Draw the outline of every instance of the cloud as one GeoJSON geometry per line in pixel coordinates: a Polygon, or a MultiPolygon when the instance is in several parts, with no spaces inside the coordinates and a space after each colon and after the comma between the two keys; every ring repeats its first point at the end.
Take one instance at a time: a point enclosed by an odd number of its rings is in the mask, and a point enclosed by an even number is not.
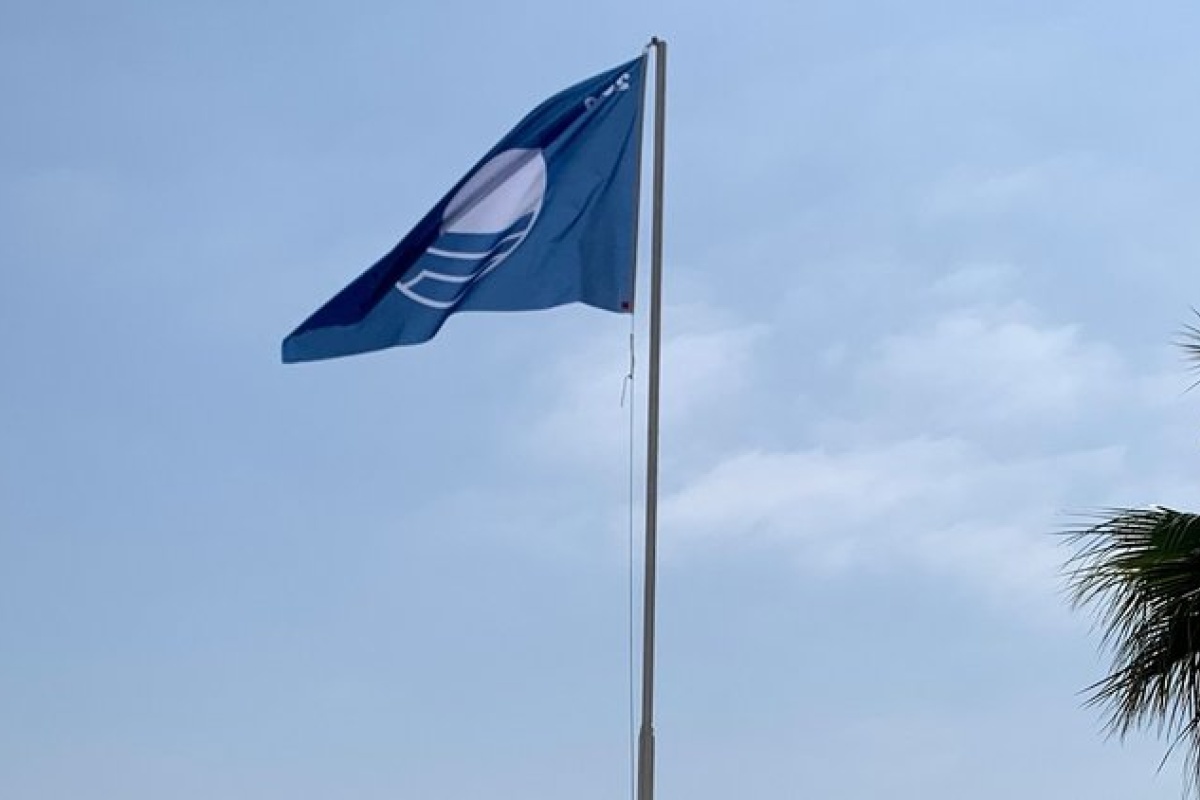
{"type": "MultiPolygon", "coordinates": [[[[1070,511],[1179,494],[1178,461],[1147,463],[1129,421],[1144,413],[1165,382],[1161,364],[1139,364],[1077,323],[1056,319],[1020,297],[1021,270],[1007,261],[976,261],[908,290],[917,305],[898,330],[879,324],[860,341],[843,341],[840,330],[808,326],[798,335],[790,318],[763,316],[750,324],[704,302],[670,307],[670,335],[664,349],[664,451],[661,503],[663,545],[677,557],[779,557],[831,577],[922,572],[950,582],[967,594],[1039,620],[1062,616],[1060,568],[1063,552],[1053,532],[1070,523],[1070,511]],[[788,337],[803,336],[801,349],[788,337]]],[[[623,544],[627,510],[619,502],[627,476],[629,408],[618,403],[629,361],[628,344],[608,337],[579,339],[543,378],[549,412],[516,428],[529,434],[521,446],[526,468],[545,476],[560,517],[586,492],[609,494],[614,506],[577,523],[609,530],[608,545],[623,544]],[[581,469],[593,475],[581,483],[566,470],[581,469]]],[[[643,363],[634,408],[639,419],[634,456],[640,470],[645,382],[643,363]]]]}
{"type": "Polygon", "coordinates": [[[861,368],[861,379],[866,386],[906,399],[939,418],[963,424],[991,424],[1033,420],[1056,422],[1089,406],[1108,404],[1125,382],[1124,366],[1116,350],[1102,343],[1085,341],[1078,326],[1061,324],[1038,324],[1026,308],[1014,304],[997,307],[978,306],[953,309],[928,325],[914,331],[885,336],[870,359],[861,368]]]}
{"type": "MultiPolygon", "coordinates": [[[[829,387],[821,403],[796,404],[807,417],[800,426],[777,420],[778,439],[767,444],[749,437],[707,459],[687,459],[663,500],[663,529],[673,546],[701,553],[741,551],[782,553],[803,569],[834,575],[918,570],[953,581],[984,600],[1012,608],[1061,611],[1059,569],[1063,554],[1053,532],[1068,523],[1067,513],[1138,495],[1179,487],[1171,475],[1178,462],[1143,463],[1141,451],[1129,446],[1141,427],[1129,424],[1164,385],[1161,365],[1136,365],[1108,343],[1088,337],[1083,326],[1055,320],[1014,295],[1020,272],[1008,264],[978,263],[942,276],[917,295],[926,303],[905,329],[884,333],[855,347],[835,342],[813,352],[843,384],[829,387]]],[[[750,375],[771,374],[772,363],[745,368],[750,375]]],[[[744,394],[756,402],[764,387],[752,384],[744,394]]],[[[781,352],[762,350],[776,361],[781,352]]],[[[699,435],[721,435],[697,428],[699,435]]]]}
{"type": "MultiPolygon", "coordinates": [[[[614,346],[611,336],[580,343],[551,370],[544,390],[553,394],[552,410],[531,425],[533,448],[544,458],[623,466],[627,450],[628,408],[630,387],[623,382],[630,365],[628,347],[614,346]]],[[[726,409],[736,405],[737,398],[750,387],[753,369],[757,365],[756,348],[768,332],[765,326],[740,324],[719,318],[702,305],[666,309],[674,331],[664,339],[662,359],[663,365],[662,417],[664,424],[685,435],[694,425],[707,426],[726,409]]],[[[636,365],[635,412],[641,415],[648,383],[646,364],[636,365]]],[[[645,336],[641,334],[640,358],[645,351],[645,336]]]]}
{"type": "Polygon", "coordinates": [[[978,167],[969,170],[960,168],[949,173],[931,187],[924,204],[924,211],[933,218],[953,217],[968,214],[994,214],[1044,209],[1048,200],[1056,199],[1065,193],[1074,191],[1091,176],[1090,160],[1082,155],[1070,155],[1004,168],[983,169],[978,167]]]}
{"type": "Polygon", "coordinates": [[[685,426],[695,422],[698,415],[718,404],[730,401],[747,388],[756,362],[756,347],[768,334],[768,326],[755,324],[683,333],[669,338],[664,345],[664,415],[676,425],[685,426]]]}
{"type": "Polygon", "coordinates": [[[663,526],[679,544],[787,549],[803,569],[830,573],[853,572],[883,573],[915,569],[957,579],[965,585],[981,588],[988,597],[1027,600],[1053,586],[1060,555],[1049,533],[1062,499],[1080,486],[1114,479],[1124,465],[1121,448],[1108,447],[1050,456],[999,458],[964,440],[915,438],[844,451],[817,447],[787,451],[751,451],[730,455],[663,499],[663,526]]]}

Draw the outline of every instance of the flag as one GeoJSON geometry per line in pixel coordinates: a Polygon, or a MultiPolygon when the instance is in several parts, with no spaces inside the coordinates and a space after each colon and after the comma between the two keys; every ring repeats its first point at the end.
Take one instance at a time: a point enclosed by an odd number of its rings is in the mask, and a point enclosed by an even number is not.
{"type": "Polygon", "coordinates": [[[326,359],[431,340],[451,314],[462,311],[525,311],[579,302],[614,312],[631,312],[633,300],[640,140],[645,56],[584,80],[552,97],[532,111],[464,176],[390,252],[318,310],[283,341],[282,354],[284,363],[326,359]]]}

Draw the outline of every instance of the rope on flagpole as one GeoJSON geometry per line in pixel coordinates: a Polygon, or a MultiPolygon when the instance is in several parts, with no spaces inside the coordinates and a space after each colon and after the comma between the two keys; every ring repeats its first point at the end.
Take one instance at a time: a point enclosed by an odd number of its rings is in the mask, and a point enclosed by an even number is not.
{"type": "Polygon", "coordinates": [[[629,346],[629,364],[622,390],[622,405],[628,392],[628,439],[627,443],[628,459],[628,535],[627,546],[628,564],[627,587],[627,652],[629,787],[631,800],[635,800],[636,790],[636,621],[636,564],[635,560],[636,514],[636,416],[634,403],[636,354],[635,323],[634,315],[630,313],[629,346]]]}

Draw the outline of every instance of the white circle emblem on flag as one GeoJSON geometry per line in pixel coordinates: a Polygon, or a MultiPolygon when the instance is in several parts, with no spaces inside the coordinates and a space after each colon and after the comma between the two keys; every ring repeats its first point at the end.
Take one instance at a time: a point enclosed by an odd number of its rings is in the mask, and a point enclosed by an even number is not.
{"type": "Polygon", "coordinates": [[[445,207],[439,239],[427,250],[422,262],[432,255],[436,260],[436,268],[422,268],[415,277],[397,283],[396,288],[415,301],[434,308],[450,308],[457,302],[469,284],[495,269],[516,250],[532,230],[543,203],[547,182],[546,162],[540,149],[510,149],[497,154],[477,170],[452,197],[445,207]]]}

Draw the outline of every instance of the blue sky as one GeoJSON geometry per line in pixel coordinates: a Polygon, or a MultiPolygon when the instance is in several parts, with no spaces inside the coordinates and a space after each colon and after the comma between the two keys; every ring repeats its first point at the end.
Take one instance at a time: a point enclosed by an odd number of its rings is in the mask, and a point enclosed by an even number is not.
{"type": "Polygon", "coordinates": [[[1080,509],[1147,502],[1197,508],[1199,404],[1171,340],[1197,303],[1200,111],[1194,102],[1200,13],[1186,3],[611,3],[600,7],[553,3],[14,3],[0,9],[0,270],[0,418],[0,796],[15,798],[614,798],[628,795],[628,410],[620,405],[629,320],[582,307],[519,315],[461,315],[429,345],[286,369],[278,363],[279,338],[394,243],[528,108],[563,86],[634,56],[652,33],[671,41],[658,713],[660,797],[1177,798],[1177,765],[1155,775],[1162,748],[1148,736],[1108,743],[1077,692],[1104,670],[1088,620],[1065,607],[1057,531],[1080,509]]]}

